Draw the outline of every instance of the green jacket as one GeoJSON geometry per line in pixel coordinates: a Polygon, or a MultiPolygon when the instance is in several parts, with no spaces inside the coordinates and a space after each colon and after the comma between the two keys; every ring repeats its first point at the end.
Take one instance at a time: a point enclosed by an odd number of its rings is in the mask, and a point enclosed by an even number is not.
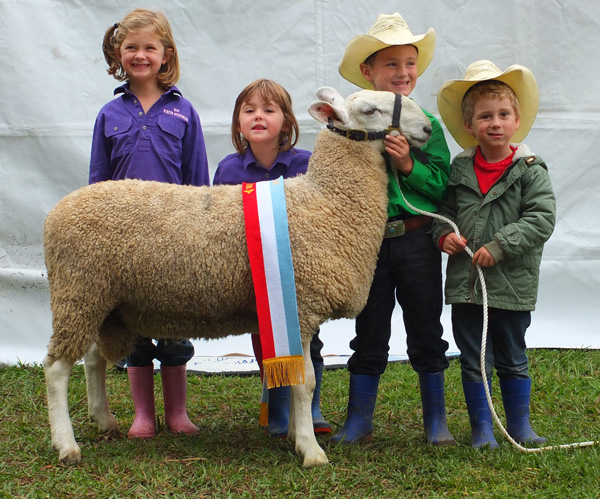
{"type": "MultiPolygon", "coordinates": [[[[452,163],[447,196],[437,212],[456,223],[468,246],[474,252],[484,245],[497,261],[494,266],[483,269],[490,307],[508,310],[534,310],[537,297],[539,270],[544,243],[548,240],[554,229],[556,205],[550,179],[545,163],[524,144],[519,144],[512,164],[484,197],[481,193],[473,166],[474,148],[468,149],[455,157],[452,163]]],[[[449,257],[446,271],[445,298],[447,304],[467,303],[482,304],[481,284],[470,256],[466,252],[449,257]]],[[[450,225],[435,218],[432,230],[433,240],[437,245],[441,237],[453,231],[450,225]]]]}
{"type": "MultiPolygon", "coordinates": [[[[420,149],[412,148],[410,154],[414,162],[413,172],[406,177],[399,173],[399,180],[404,194],[408,202],[417,208],[430,212],[436,212],[438,204],[442,201],[447,185],[450,169],[450,153],[444,135],[443,130],[438,120],[430,113],[424,110],[432,125],[432,134],[427,144],[420,149]]],[[[388,167],[388,217],[392,217],[406,212],[416,214],[407,207],[401,196],[397,182],[391,170],[389,156],[385,154],[388,167]]]]}

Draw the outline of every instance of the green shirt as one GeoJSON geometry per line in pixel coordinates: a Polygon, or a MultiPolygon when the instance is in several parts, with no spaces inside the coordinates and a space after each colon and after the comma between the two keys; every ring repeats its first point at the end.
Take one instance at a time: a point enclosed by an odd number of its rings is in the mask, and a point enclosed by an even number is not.
{"type": "MultiPolygon", "coordinates": [[[[442,202],[447,186],[450,169],[450,154],[441,125],[435,116],[423,110],[430,121],[432,126],[432,134],[428,142],[421,149],[411,150],[410,155],[414,162],[413,171],[406,177],[399,172],[398,176],[402,192],[410,204],[424,211],[436,212],[438,203],[442,202]]],[[[385,154],[388,167],[388,218],[406,213],[416,214],[407,207],[400,192],[398,184],[391,169],[389,156],[385,154]]]]}

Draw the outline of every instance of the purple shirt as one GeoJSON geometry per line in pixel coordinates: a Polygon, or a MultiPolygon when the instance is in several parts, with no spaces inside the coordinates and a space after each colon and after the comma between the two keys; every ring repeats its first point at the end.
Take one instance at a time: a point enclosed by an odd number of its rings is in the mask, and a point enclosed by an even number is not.
{"type": "Polygon", "coordinates": [[[142,106],[136,96],[130,92],[128,83],[117,88],[114,93],[121,95],[108,103],[101,109],[96,120],[93,134],[89,180],[90,184],[107,180],[133,179],[150,180],[177,184],[202,185],[210,185],[209,171],[204,139],[199,116],[189,101],[183,98],[179,90],[174,86],[164,93],[148,112],[144,113],[142,106]]]}
{"type": "Polygon", "coordinates": [[[273,180],[282,176],[286,178],[294,177],[306,173],[311,152],[306,150],[293,148],[287,151],[279,153],[272,167],[267,170],[263,167],[259,166],[250,149],[248,148],[245,154],[235,153],[229,155],[219,162],[213,181],[213,185],[226,184],[232,185],[239,184],[243,182],[258,182],[268,180],[273,180]]]}

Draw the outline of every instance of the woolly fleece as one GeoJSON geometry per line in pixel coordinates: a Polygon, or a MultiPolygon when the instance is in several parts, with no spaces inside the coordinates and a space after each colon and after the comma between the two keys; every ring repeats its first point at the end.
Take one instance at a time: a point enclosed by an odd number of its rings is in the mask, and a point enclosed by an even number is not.
{"type": "MultiPolygon", "coordinates": [[[[97,341],[102,355],[111,362],[126,357],[132,350],[137,335],[158,338],[215,338],[258,331],[255,301],[244,230],[241,186],[194,187],[135,180],[122,180],[98,183],[80,189],[67,196],[49,213],[44,226],[44,248],[50,288],[54,332],[49,343],[49,356],[74,361],[82,358],[92,343],[97,341]]],[[[306,175],[285,180],[292,253],[296,282],[299,318],[303,337],[309,337],[318,326],[329,319],[356,317],[366,302],[386,221],[387,179],[383,157],[366,142],[354,142],[325,130],[319,133],[306,175]]]]}

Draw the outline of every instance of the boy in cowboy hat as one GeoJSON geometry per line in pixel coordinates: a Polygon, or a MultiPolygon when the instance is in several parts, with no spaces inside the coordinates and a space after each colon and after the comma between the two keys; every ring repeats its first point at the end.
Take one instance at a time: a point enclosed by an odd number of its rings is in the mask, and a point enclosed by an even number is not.
{"type": "Polygon", "coordinates": [[[474,265],[484,266],[489,308],[489,327],[486,351],[486,380],[491,390],[492,365],[496,368],[506,415],[508,432],[517,442],[541,444],[546,441],[531,429],[529,418],[531,382],[528,372],[525,336],[537,298],[539,270],[543,247],[553,231],[555,220],[555,200],[546,164],[525,145],[521,143],[533,124],[538,108],[538,89],[531,70],[519,65],[512,65],[503,72],[488,60],[471,63],[463,80],[450,80],[443,85],[438,94],[438,107],[442,118],[457,143],[466,150],[453,159],[447,197],[438,212],[457,224],[463,235],[459,238],[448,223],[435,219],[433,226],[433,239],[449,257],[445,290],[446,302],[452,305],[453,334],[459,348],[463,385],[472,431],[472,446],[496,448],[491,413],[486,399],[480,365],[481,342],[483,326],[482,292],[474,265]],[[475,255],[471,257],[464,251],[467,245],[475,255]]]}
{"type": "MultiPolygon", "coordinates": [[[[449,365],[445,353],[449,345],[442,337],[443,330],[440,320],[443,305],[442,290],[441,254],[432,242],[429,233],[431,218],[414,213],[403,199],[402,192],[411,205],[429,212],[437,212],[437,205],[443,198],[449,174],[450,155],[441,126],[435,117],[425,111],[431,123],[432,133],[430,140],[422,149],[411,150],[404,136],[387,136],[385,140],[389,179],[388,222],[367,304],[356,320],[356,336],[349,345],[355,351],[349,360],[350,382],[347,418],[343,427],[331,439],[333,443],[352,444],[369,439],[373,431],[372,421],[380,377],[387,366],[392,313],[397,299],[402,308],[407,337],[408,355],[412,366],[419,375],[426,441],[434,445],[454,445],[455,441],[447,428],[444,398],[444,371],[449,365]]],[[[431,27],[425,35],[413,35],[402,16],[396,13],[392,15],[381,14],[367,33],[352,38],[347,45],[338,70],[344,78],[362,88],[391,92],[408,96],[415,87],[417,80],[431,62],[435,45],[435,32],[431,27]]]]}

